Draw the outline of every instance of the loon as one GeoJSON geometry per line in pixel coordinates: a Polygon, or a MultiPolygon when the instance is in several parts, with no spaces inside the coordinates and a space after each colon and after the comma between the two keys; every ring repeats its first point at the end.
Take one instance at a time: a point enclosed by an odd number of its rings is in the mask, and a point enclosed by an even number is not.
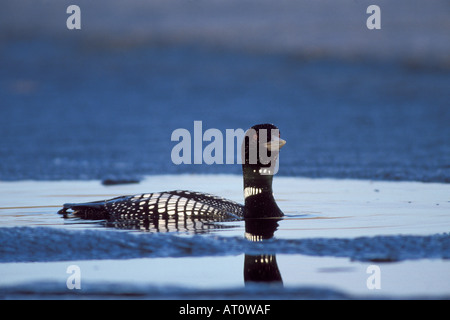
{"type": "Polygon", "coordinates": [[[278,128],[272,124],[258,124],[247,130],[242,146],[242,163],[245,205],[210,194],[182,190],[122,196],[106,200],[84,203],[66,203],[58,213],[67,216],[69,210],[78,218],[98,220],[103,219],[114,221],[137,221],[148,220],[152,217],[172,218],[176,219],[183,218],[207,218],[221,221],[226,220],[282,217],[283,213],[279,208],[273,196],[272,185],[274,170],[280,148],[287,142],[280,137],[278,128]]]}

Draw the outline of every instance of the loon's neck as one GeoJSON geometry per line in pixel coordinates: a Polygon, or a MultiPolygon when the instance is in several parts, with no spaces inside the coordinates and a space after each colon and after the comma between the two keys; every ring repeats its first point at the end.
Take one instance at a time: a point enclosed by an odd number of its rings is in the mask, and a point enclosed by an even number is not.
{"type": "Polygon", "coordinates": [[[273,196],[272,185],[273,175],[267,172],[268,168],[244,168],[243,172],[244,180],[244,195],[245,201],[244,214],[244,218],[253,218],[276,217],[280,217],[284,215],[279,208],[273,196]]]}

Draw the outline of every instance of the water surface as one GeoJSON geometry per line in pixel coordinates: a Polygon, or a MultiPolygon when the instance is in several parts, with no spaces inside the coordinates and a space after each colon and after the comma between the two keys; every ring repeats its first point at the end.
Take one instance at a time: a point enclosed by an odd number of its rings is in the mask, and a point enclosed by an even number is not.
{"type": "Polygon", "coordinates": [[[0,209],[0,237],[3,245],[0,250],[1,294],[5,297],[45,298],[81,296],[103,298],[122,298],[131,294],[141,298],[281,298],[286,299],[309,298],[444,298],[450,295],[448,276],[450,252],[449,188],[446,184],[426,184],[418,182],[391,182],[352,180],[320,180],[276,177],[274,186],[277,202],[287,216],[280,221],[271,239],[254,242],[247,237],[245,221],[205,222],[176,227],[174,223],[162,223],[159,230],[126,230],[107,227],[99,221],[89,221],[71,218],[65,219],[56,214],[62,202],[97,200],[124,194],[155,191],[155,184],[162,190],[170,190],[175,185],[201,191],[210,179],[218,182],[209,191],[241,202],[242,195],[236,191],[242,182],[240,176],[220,175],[186,175],[182,176],[152,176],[137,184],[106,186],[97,181],[35,182],[1,182],[0,187],[8,199],[0,209]],[[66,288],[67,268],[70,264],[81,267],[83,288],[77,292],[66,288]],[[382,287],[378,290],[369,290],[366,284],[368,277],[367,268],[372,265],[378,265],[382,272],[382,287]],[[254,268],[264,275],[264,283],[251,281],[254,268]]]}

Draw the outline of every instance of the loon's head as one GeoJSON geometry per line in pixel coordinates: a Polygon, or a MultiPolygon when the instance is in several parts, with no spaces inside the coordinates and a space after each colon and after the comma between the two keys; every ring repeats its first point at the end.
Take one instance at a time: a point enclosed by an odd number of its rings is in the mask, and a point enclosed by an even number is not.
{"type": "Polygon", "coordinates": [[[274,124],[257,124],[246,131],[242,147],[243,165],[244,173],[258,173],[258,175],[272,175],[276,172],[275,167],[279,152],[281,148],[287,142],[280,138],[280,131],[274,124]]]}
{"type": "Polygon", "coordinates": [[[280,149],[287,142],[280,138],[280,133],[278,128],[272,124],[259,124],[250,128],[245,135],[242,147],[242,162],[244,185],[245,209],[244,217],[249,218],[258,217],[278,217],[283,215],[273,198],[272,185],[273,176],[277,170],[277,161],[280,149]]]}

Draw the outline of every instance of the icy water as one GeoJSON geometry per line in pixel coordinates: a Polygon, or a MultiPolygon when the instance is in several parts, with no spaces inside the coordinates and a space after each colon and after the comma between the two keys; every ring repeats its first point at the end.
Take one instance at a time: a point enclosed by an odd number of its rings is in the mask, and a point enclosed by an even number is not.
{"type": "Polygon", "coordinates": [[[2,298],[71,298],[80,297],[105,298],[202,299],[234,298],[238,299],[359,298],[450,298],[450,218],[450,185],[434,183],[315,179],[275,177],[274,187],[277,201],[286,215],[279,223],[271,239],[255,242],[245,237],[246,227],[243,221],[189,223],[176,225],[171,221],[149,231],[108,228],[98,222],[63,218],[55,213],[63,202],[98,200],[120,195],[172,189],[176,186],[201,191],[209,191],[241,202],[241,177],[230,175],[149,176],[138,184],[104,186],[98,181],[31,182],[0,182],[3,201],[0,211],[0,294],[2,298]],[[66,282],[70,274],[65,272],[73,264],[81,269],[81,289],[68,289],[66,282]],[[367,283],[374,265],[380,269],[380,289],[370,289],[367,283]],[[254,273],[263,274],[264,282],[255,282],[254,273]]]}

